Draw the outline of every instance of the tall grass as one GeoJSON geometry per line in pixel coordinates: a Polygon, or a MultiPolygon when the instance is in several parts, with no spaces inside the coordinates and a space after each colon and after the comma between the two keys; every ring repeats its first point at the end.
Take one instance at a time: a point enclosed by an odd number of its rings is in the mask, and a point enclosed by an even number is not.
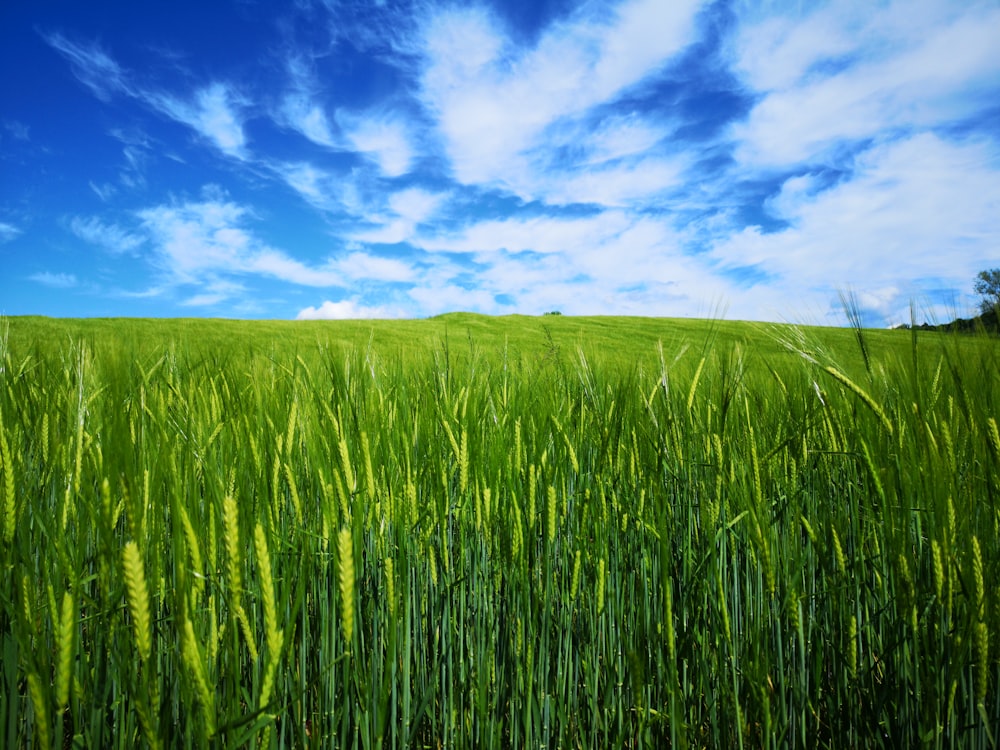
{"type": "Polygon", "coordinates": [[[639,361],[594,349],[551,345],[544,357],[451,342],[426,357],[380,356],[377,347],[284,347],[262,340],[204,349],[179,343],[158,348],[103,336],[32,343],[23,330],[0,347],[0,659],[0,745],[15,747],[69,743],[87,747],[645,747],[870,746],[991,747],[1000,728],[1000,589],[1000,437],[997,433],[1000,362],[993,341],[899,333],[901,347],[859,330],[863,355],[798,329],[777,329],[785,354],[762,356],[757,340],[673,340],[639,361]]]}

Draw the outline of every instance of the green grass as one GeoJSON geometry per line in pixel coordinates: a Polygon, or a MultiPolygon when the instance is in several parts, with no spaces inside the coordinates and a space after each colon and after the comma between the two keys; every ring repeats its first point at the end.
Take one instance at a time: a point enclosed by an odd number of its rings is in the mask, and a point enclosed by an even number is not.
{"type": "Polygon", "coordinates": [[[0,680],[0,746],[216,747],[991,747],[1000,728],[1000,506],[1000,438],[997,434],[1000,364],[994,340],[912,331],[865,331],[680,320],[450,315],[424,321],[300,322],[9,319],[0,323],[0,680]]]}

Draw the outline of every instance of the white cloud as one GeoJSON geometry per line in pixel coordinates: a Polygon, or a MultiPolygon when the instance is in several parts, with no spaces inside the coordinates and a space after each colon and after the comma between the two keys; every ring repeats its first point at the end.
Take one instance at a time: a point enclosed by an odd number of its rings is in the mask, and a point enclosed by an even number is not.
{"type": "Polygon", "coordinates": [[[426,315],[450,309],[471,309],[493,313],[517,311],[533,314],[556,308],[570,314],[690,314],[690,310],[711,310],[713,302],[739,291],[734,285],[716,277],[712,261],[687,254],[685,238],[671,227],[669,217],[653,217],[626,211],[611,210],[588,216],[575,217],[491,220],[477,222],[452,235],[420,238],[428,252],[418,286],[408,292],[426,315]],[[472,268],[447,254],[471,254],[476,264],[472,268]]]}
{"type": "MultiPolygon", "coordinates": [[[[421,80],[424,105],[436,118],[456,178],[465,184],[498,183],[524,195],[533,193],[535,173],[523,156],[544,144],[545,131],[563,118],[578,118],[594,106],[608,102],[655,73],[694,38],[694,18],[698,9],[696,2],[663,3],[657,0],[630,1],[609,12],[583,10],[566,22],[552,24],[531,50],[516,50],[497,20],[483,10],[441,9],[426,24],[423,34],[424,67],[421,80]]],[[[609,134],[603,133],[594,149],[609,146],[609,134]]]]}
{"type": "Polygon", "coordinates": [[[390,196],[388,201],[390,210],[395,214],[414,223],[421,223],[432,217],[448,195],[441,193],[437,193],[421,188],[414,187],[395,192],[390,196]]]}
{"type": "Polygon", "coordinates": [[[215,280],[205,285],[205,291],[181,301],[180,305],[191,307],[206,307],[213,306],[243,295],[245,288],[242,284],[235,283],[224,280],[215,280]]]}
{"type": "Polygon", "coordinates": [[[117,192],[117,188],[113,185],[109,183],[98,184],[92,181],[89,181],[89,186],[94,193],[104,202],[107,202],[117,192]]]}
{"type": "Polygon", "coordinates": [[[983,108],[983,96],[1000,92],[1000,57],[995,54],[995,40],[1000,38],[1000,9],[984,5],[959,15],[944,12],[942,4],[926,3],[916,13],[909,3],[896,3],[865,16],[843,13],[838,6],[829,6],[801,23],[778,17],[742,26],[734,65],[752,88],[765,93],[745,122],[733,126],[732,133],[738,143],[737,156],[746,165],[780,167],[829,158],[829,151],[840,143],[874,137],[888,129],[924,128],[955,122],[983,108]],[[924,22],[919,28],[908,28],[915,16],[924,22]]]}
{"type": "Polygon", "coordinates": [[[74,217],[70,223],[70,227],[74,234],[85,241],[117,254],[130,253],[142,245],[144,241],[143,237],[128,231],[116,225],[106,223],[95,217],[74,217]]]}
{"type": "Polygon", "coordinates": [[[642,118],[634,113],[626,116],[613,116],[600,123],[588,133],[582,128],[574,129],[573,140],[582,143],[588,150],[585,159],[586,164],[597,164],[643,153],[652,148],[667,135],[667,129],[661,125],[642,118]]]}
{"type": "Polygon", "coordinates": [[[335,262],[335,267],[346,279],[355,281],[396,282],[407,282],[414,281],[416,277],[416,272],[413,266],[399,259],[382,257],[360,252],[354,252],[335,262]]]}
{"type": "MultiPolygon", "coordinates": [[[[731,53],[735,58],[734,67],[745,82],[757,91],[769,91],[786,89],[804,80],[824,62],[829,63],[853,51],[857,44],[857,24],[845,10],[845,6],[831,4],[817,9],[811,16],[803,19],[791,15],[767,16],[759,20],[744,17],[744,22],[733,42],[731,53]]],[[[748,17],[760,12],[758,6],[743,9],[748,17]]]]}
{"type": "Polygon", "coordinates": [[[368,306],[362,305],[351,299],[346,299],[338,302],[324,301],[318,308],[311,306],[303,309],[296,316],[296,320],[329,320],[352,319],[382,319],[402,317],[402,313],[398,310],[383,306],[368,306]]]}
{"type": "Polygon", "coordinates": [[[316,91],[318,87],[312,70],[305,60],[293,55],[288,62],[288,72],[291,79],[291,91],[284,97],[277,119],[297,131],[316,144],[330,148],[336,146],[336,140],[330,126],[330,122],[324,109],[316,100],[316,91]]]}
{"type": "Polygon", "coordinates": [[[340,208],[340,202],[335,199],[334,194],[337,182],[336,176],[319,169],[308,163],[275,164],[274,169],[281,178],[305,200],[316,208],[325,209],[340,208]]]}
{"type": "MultiPolygon", "coordinates": [[[[871,6],[851,2],[710,4],[702,40],[699,1],[612,0],[576,4],[535,32],[513,27],[483,5],[422,3],[415,13],[338,7],[329,18],[379,29],[360,44],[341,27],[329,48],[312,48],[313,36],[290,39],[286,79],[278,92],[242,87],[211,77],[191,89],[166,91],[121,68],[102,48],[51,35],[45,38],[96,96],[126,98],[195,130],[209,146],[246,162],[229,177],[282,181],[322,217],[332,237],[330,254],[308,257],[278,240],[282,216],[269,228],[248,208],[219,193],[150,207],[138,214],[142,227],[115,224],[106,216],[70,220],[78,237],[118,252],[135,252],[144,241],[162,273],[150,294],[183,290],[186,306],[239,305],[251,294],[238,282],[257,276],[301,286],[330,287],[300,318],[391,316],[388,301],[424,315],[453,309],[586,312],[679,315],[711,311],[724,300],[735,318],[774,318],[810,306],[827,316],[840,288],[852,288],[863,310],[894,319],[922,289],[969,288],[976,270],[989,263],[1000,238],[1000,146],[982,115],[1000,95],[1000,8],[994,1],[890,0],[871,6]],[[397,69],[364,92],[339,84],[348,69],[338,47],[351,39],[350,71],[389,64],[397,69]],[[246,124],[256,106],[266,106],[279,131],[248,144],[246,124]],[[761,210],[776,222],[751,218],[761,210]]],[[[150,145],[124,142],[124,181],[141,179],[150,145]]],[[[116,188],[96,180],[90,187],[104,201],[116,188]]],[[[39,283],[66,283],[73,276],[38,274],[39,283]]],[[[15,237],[19,229],[0,222],[0,242],[15,237]]]]}
{"type": "Polygon", "coordinates": [[[338,172],[318,167],[308,162],[279,163],[267,164],[268,168],[309,204],[322,212],[332,214],[346,214],[356,217],[367,217],[378,221],[380,207],[385,198],[377,190],[377,182],[365,170],[356,168],[345,172],[338,172]]]}
{"type": "Polygon", "coordinates": [[[133,95],[135,91],[127,75],[115,61],[95,43],[78,43],[59,33],[43,34],[43,39],[69,61],[74,74],[80,82],[87,86],[101,101],[108,101],[112,94],[122,93],[133,95]]]}
{"type": "Polygon", "coordinates": [[[627,163],[619,163],[596,168],[591,168],[560,176],[549,181],[545,194],[545,201],[551,205],[579,203],[593,203],[608,207],[625,207],[635,203],[650,201],[658,195],[677,188],[683,184],[681,177],[686,165],[679,159],[671,160],[653,157],[627,163]]]}
{"type": "Polygon", "coordinates": [[[71,274],[62,273],[40,272],[27,277],[31,280],[49,287],[60,289],[65,289],[75,287],[78,283],[75,275],[71,274]]]}
{"type": "Polygon", "coordinates": [[[242,121],[245,102],[232,86],[219,82],[214,82],[196,91],[191,101],[151,88],[136,84],[133,77],[95,43],[77,43],[59,33],[44,35],[45,41],[68,59],[77,78],[89,88],[101,100],[108,101],[113,94],[121,94],[139,100],[149,107],[181,123],[188,125],[226,154],[241,159],[246,158],[246,142],[242,121]]]}
{"type": "Polygon", "coordinates": [[[495,314],[501,311],[501,306],[496,301],[493,293],[481,288],[469,288],[455,284],[446,284],[442,285],[421,285],[410,290],[408,294],[419,306],[422,314],[430,316],[453,311],[476,311],[487,314],[495,314]]]}
{"type": "Polygon", "coordinates": [[[412,138],[408,127],[400,116],[389,114],[374,114],[358,115],[341,109],[337,114],[337,121],[343,131],[345,140],[349,147],[371,159],[379,168],[382,174],[387,177],[399,177],[409,172],[414,158],[414,152],[411,142],[412,138]]]}
{"type": "Polygon", "coordinates": [[[246,157],[245,148],[246,142],[241,118],[244,101],[231,87],[217,81],[197,91],[192,102],[183,101],[171,96],[160,94],[145,96],[159,110],[173,119],[191,127],[212,143],[225,154],[242,159],[246,157]]]}
{"type": "Polygon", "coordinates": [[[0,122],[4,131],[5,131],[16,141],[20,141],[25,142],[30,141],[30,126],[18,120],[12,119],[5,119],[0,122]]]}
{"type": "Polygon", "coordinates": [[[353,241],[371,244],[384,244],[388,245],[406,242],[413,238],[414,224],[404,219],[392,219],[371,228],[352,232],[349,236],[353,241]]]}
{"type": "Polygon", "coordinates": [[[11,224],[4,222],[0,222],[0,243],[4,243],[12,240],[21,234],[21,230],[17,227],[11,224]]]}
{"type": "Polygon", "coordinates": [[[924,134],[901,141],[877,145],[857,157],[853,177],[821,191],[809,177],[790,178],[771,206],[792,225],[783,231],[766,234],[752,226],[716,242],[711,255],[725,268],[755,267],[777,278],[765,288],[775,299],[775,309],[782,299],[811,295],[813,299],[834,296],[837,290],[850,287],[884,300],[874,307],[883,310],[894,304],[901,312],[909,303],[908,295],[919,294],[918,279],[930,280],[938,287],[965,288],[1000,241],[1000,147],[983,139],[952,144],[934,135],[924,134]],[[890,289],[899,290],[894,301],[886,301],[890,289]]]}
{"type": "Polygon", "coordinates": [[[431,219],[448,196],[444,193],[436,193],[420,188],[408,188],[389,195],[384,213],[373,213],[366,218],[374,226],[349,233],[350,238],[359,242],[379,244],[392,244],[416,240],[417,226],[431,219]]]}
{"type": "Polygon", "coordinates": [[[328,267],[317,268],[305,264],[288,256],[284,252],[268,249],[264,249],[247,258],[246,272],[261,274],[304,286],[325,287],[340,286],[344,280],[343,275],[337,271],[328,267]]]}
{"type": "Polygon", "coordinates": [[[288,122],[292,127],[314,143],[328,147],[335,147],[335,140],[326,114],[320,106],[310,101],[301,95],[289,95],[285,100],[283,106],[283,113],[288,122]]]}
{"type": "Polygon", "coordinates": [[[416,244],[427,250],[482,254],[504,250],[510,253],[529,251],[537,253],[573,252],[584,245],[603,242],[627,229],[632,222],[624,212],[608,211],[595,216],[560,218],[546,216],[529,218],[514,218],[478,221],[455,233],[430,235],[414,240],[416,244]]]}
{"type": "Polygon", "coordinates": [[[224,200],[208,200],[203,202],[160,206],[138,212],[144,227],[159,256],[159,262],[176,283],[197,284],[215,280],[219,274],[257,274],[307,286],[338,286],[342,281],[342,275],[329,267],[315,267],[307,265],[267,245],[244,226],[251,213],[246,208],[224,200]]]}

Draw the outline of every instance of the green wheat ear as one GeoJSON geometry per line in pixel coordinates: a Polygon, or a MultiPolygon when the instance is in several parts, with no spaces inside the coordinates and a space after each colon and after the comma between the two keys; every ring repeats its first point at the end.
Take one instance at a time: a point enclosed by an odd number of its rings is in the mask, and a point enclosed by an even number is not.
{"type": "Polygon", "coordinates": [[[16,503],[13,461],[3,427],[2,419],[0,419],[0,472],[3,476],[3,538],[5,543],[9,545],[12,543],[16,522],[16,503]]]}
{"type": "Polygon", "coordinates": [[[350,650],[353,636],[354,618],[354,585],[355,577],[353,547],[353,541],[350,529],[344,528],[338,533],[338,580],[342,611],[342,626],[345,643],[348,650],[350,650]]]}
{"type": "Polygon", "coordinates": [[[150,657],[152,649],[151,624],[149,597],[142,558],[135,542],[130,540],[123,549],[123,564],[129,609],[132,620],[133,630],[136,646],[142,661],[147,661],[150,657]]]}
{"type": "Polygon", "coordinates": [[[58,640],[57,638],[59,658],[57,665],[56,680],[56,701],[60,711],[64,710],[68,704],[72,666],[75,622],[76,622],[74,603],[72,594],[68,591],[64,593],[59,623],[58,640]]]}
{"type": "Polygon", "coordinates": [[[842,384],[857,395],[862,401],[880,420],[890,435],[894,432],[892,424],[885,413],[876,401],[863,389],[837,369],[831,366],[826,366],[824,370],[842,384]]]}
{"type": "Polygon", "coordinates": [[[227,568],[231,600],[232,611],[239,611],[241,607],[240,600],[242,590],[241,559],[239,543],[239,519],[237,503],[231,495],[227,495],[223,502],[223,538],[227,556],[227,568]]]}
{"type": "Polygon", "coordinates": [[[261,598],[264,611],[265,631],[270,656],[273,660],[280,652],[282,647],[283,635],[278,626],[277,611],[271,562],[265,532],[262,524],[258,522],[255,528],[254,541],[261,581],[261,598]]]}
{"type": "Polygon", "coordinates": [[[27,674],[28,685],[31,703],[35,714],[35,724],[40,747],[45,748],[52,746],[49,734],[50,728],[45,695],[40,678],[34,671],[27,674]]]}

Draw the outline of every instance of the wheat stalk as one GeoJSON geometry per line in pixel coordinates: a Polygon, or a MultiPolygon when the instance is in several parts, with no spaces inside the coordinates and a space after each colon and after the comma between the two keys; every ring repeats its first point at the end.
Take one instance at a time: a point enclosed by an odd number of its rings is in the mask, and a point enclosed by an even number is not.
{"type": "Polygon", "coordinates": [[[293,471],[289,463],[285,462],[284,466],[286,479],[289,487],[289,491],[296,517],[297,523],[301,526],[303,523],[303,511],[293,471]]]}
{"type": "Polygon", "coordinates": [[[579,587],[580,580],[581,550],[577,549],[575,552],[571,578],[570,598],[571,602],[575,601],[579,587]]]}
{"type": "Polygon", "coordinates": [[[856,679],[857,671],[858,641],[857,620],[856,616],[852,615],[849,620],[848,626],[847,649],[848,676],[852,681],[856,679]]]}
{"type": "Polygon", "coordinates": [[[194,680],[194,685],[202,706],[207,735],[210,739],[215,733],[216,725],[214,695],[209,685],[206,667],[194,632],[193,625],[189,618],[184,617],[182,628],[182,657],[194,680]]]}
{"type": "Polygon", "coordinates": [[[351,464],[349,451],[346,439],[342,436],[338,442],[338,446],[343,472],[343,476],[346,483],[346,488],[349,493],[353,493],[356,489],[356,482],[351,464]]]}
{"type": "Polygon", "coordinates": [[[428,554],[429,572],[432,584],[436,587],[438,584],[438,571],[435,551],[433,546],[428,548],[428,554]]]}
{"type": "Polygon", "coordinates": [[[982,620],[985,615],[985,592],[984,569],[981,547],[977,535],[972,535],[971,543],[973,558],[973,578],[975,585],[975,595],[976,615],[977,619],[982,620]]]}
{"type": "Polygon", "coordinates": [[[598,570],[596,590],[597,613],[599,616],[603,613],[605,606],[606,569],[606,560],[602,557],[598,563],[598,570]]]}
{"type": "Polygon", "coordinates": [[[199,597],[205,585],[205,576],[197,536],[187,511],[182,503],[178,503],[177,506],[185,539],[190,557],[194,580],[193,591],[195,598],[199,597]]]}

